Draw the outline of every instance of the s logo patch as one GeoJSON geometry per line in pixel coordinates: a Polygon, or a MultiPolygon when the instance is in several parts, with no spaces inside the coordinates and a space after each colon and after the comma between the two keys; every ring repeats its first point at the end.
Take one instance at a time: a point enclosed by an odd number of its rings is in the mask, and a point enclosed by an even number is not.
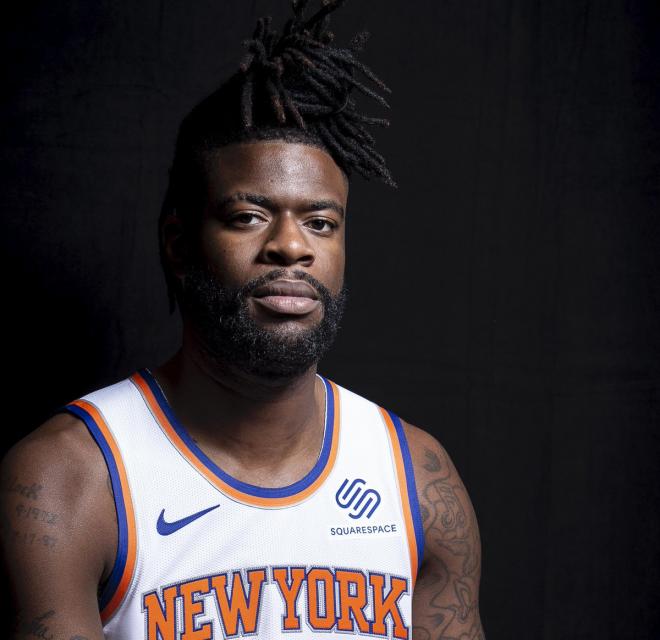
{"type": "Polygon", "coordinates": [[[366,481],[358,478],[353,480],[349,485],[349,479],[345,479],[339,488],[335,496],[337,504],[342,508],[350,510],[348,516],[354,519],[358,519],[364,515],[368,518],[372,516],[381,501],[380,495],[375,489],[365,489],[366,481]]]}

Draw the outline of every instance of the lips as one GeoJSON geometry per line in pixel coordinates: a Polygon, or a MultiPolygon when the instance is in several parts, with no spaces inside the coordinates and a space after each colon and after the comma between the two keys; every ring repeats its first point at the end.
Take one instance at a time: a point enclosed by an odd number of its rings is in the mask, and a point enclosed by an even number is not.
{"type": "Polygon", "coordinates": [[[316,289],[306,282],[298,280],[277,280],[256,288],[252,293],[252,297],[259,306],[277,314],[296,315],[305,315],[314,310],[320,303],[316,289]]]}

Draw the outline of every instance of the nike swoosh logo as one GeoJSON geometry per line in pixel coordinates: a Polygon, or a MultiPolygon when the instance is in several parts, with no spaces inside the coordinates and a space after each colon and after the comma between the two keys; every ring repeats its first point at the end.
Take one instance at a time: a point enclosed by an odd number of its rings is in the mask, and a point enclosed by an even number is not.
{"type": "Polygon", "coordinates": [[[216,505],[200,511],[181,519],[171,522],[164,521],[164,513],[165,509],[162,510],[157,521],[157,530],[160,535],[165,536],[172,534],[213,510],[219,507],[221,505],[216,505]]]}

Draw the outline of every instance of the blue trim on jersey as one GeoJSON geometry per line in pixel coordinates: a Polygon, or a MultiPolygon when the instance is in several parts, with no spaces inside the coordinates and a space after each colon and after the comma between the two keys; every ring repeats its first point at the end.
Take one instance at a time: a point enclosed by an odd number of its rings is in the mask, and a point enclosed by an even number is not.
{"type": "Polygon", "coordinates": [[[117,589],[127,561],[128,541],[128,529],[124,498],[117,466],[111,449],[105,437],[92,416],[86,410],[76,405],[68,404],[59,408],[55,413],[59,412],[68,411],[82,419],[102,452],[110,475],[118,523],[118,544],[115,562],[111,572],[103,587],[99,597],[99,607],[102,611],[110,601],[117,589]]]}
{"type": "Polygon", "coordinates": [[[402,454],[407,484],[408,495],[415,532],[417,548],[418,572],[421,567],[424,553],[424,533],[415,480],[413,464],[404,429],[400,419],[397,415],[390,411],[388,411],[396,430],[402,454]]]}
{"type": "Polygon", "coordinates": [[[306,488],[318,478],[327,464],[332,445],[334,426],[334,397],[329,381],[318,373],[325,386],[326,406],[326,417],[324,433],[324,439],[320,456],[316,463],[306,476],[294,483],[285,487],[267,488],[257,486],[238,480],[217,466],[199,447],[193,440],[183,425],[179,422],[152,373],[146,367],[138,370],[149,386],[162,410],[176,432],[193,454],[211,471],[223,481],[238,490],[250,495],[263,498],[277,498],[293,496],[306,488]]]}

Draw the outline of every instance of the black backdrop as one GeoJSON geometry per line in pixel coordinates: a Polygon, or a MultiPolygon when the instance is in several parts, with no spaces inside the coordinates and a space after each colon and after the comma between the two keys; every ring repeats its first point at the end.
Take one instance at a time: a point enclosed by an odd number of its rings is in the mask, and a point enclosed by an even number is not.
{"type": "MultiPolygon", "coordinates": [[[[349,198],[347,283],[352,297],[339,341],[320,369],[326,376],[384,405],[435,434],[449,450],[471,494],[481,526],[483,545],[482,615],[488,638],[657,638],[660,631],[660,533],[658,467],[660,448],[660,269],[658,208],[660,152],[660,6],[654,2],[615,0],[456,0],[368,2],[353,0],[334,21],[341,37],[368,26],[374,32],[364,57],[393,88],[391,127],[378,138],[400,187],[396,190],[356,179],[349,198]]],[[[281,20],[287,12],[285,0],[143,0],[45,2],[33,0],[3,19],[2,171],[5,345],[5,447],[39,424],[54,407],[169,356],[179,343],[179,317],[169,317],[157,255],[156,222],[178,123],[187,110],[236,67],[257,16],[269,13],[281,20]]]]}

